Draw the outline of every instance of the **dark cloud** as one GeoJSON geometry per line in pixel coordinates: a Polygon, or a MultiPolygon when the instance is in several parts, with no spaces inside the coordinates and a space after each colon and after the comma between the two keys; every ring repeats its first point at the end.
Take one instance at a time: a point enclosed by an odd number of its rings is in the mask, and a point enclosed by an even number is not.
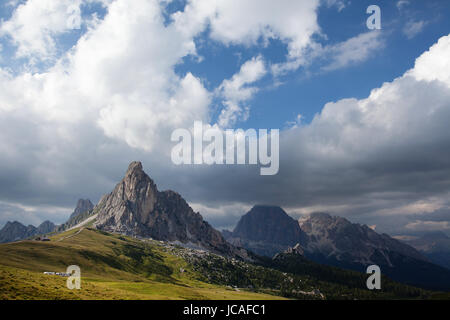
{"type": "Polygon", "coordinates": [[[418,60],[413,70],[373,91],[367,99],[345,99],[327,104],[311,123],[282,131],[280,143],[280,170],[276,176],[260,176],[260,166],[174,166],[170,159],[170,132],[178,126],[191,126],[194,120],[206,120],[209,109],[209,94],[198,79],[189,74],[184,78],[178,78],[173,67],[188,54],[193,35],[180,34],[173,28],[169,30],[158,24],[147,24],[157,7],[148,7],[149,18],[130,26],[118,35],[111,35],[106,27],[93,34],[73,54],[70,69],[60,65],[40,76],[22,75],[15,77],[0,70],[0,151],[0,225],[11,219],[34,224],[50,219],[57,223],[65,220],[79,198],[90,198],[94,203],[104,194],[110,192],[126,171],[129,161],[142,160],[146,172],[154,179],[160,190],[171,189],[180,193],[216,227],[230,227],[254,204],[270,204],[283,206],[295,217],[318,210],[348,217],[353,221],[377,226],[377,230],[393,233],[412,232],[407,226],[418,221],[449,222],[448,197],[450,190],[450,85],[448,55],[450,36],[444,37],[418,60]],[[147,32],[144,38],[155,40],[152,44],[129,43],[126,54],[121,50],[108,52],[107,58],[95,60],[97,45],[121,49],[121,39],[140,32],[147,32]],[[166,39],[178,39],[177,43],[162,41],[166,39]]]}

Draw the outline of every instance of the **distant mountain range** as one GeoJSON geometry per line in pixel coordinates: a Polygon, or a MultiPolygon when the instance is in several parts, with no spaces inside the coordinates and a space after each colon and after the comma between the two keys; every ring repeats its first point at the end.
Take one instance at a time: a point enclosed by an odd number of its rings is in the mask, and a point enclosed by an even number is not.
{"type": "Polygon", "coordinates": [[[67,222],[59,226],[49,221],[45,221],[37,227],[30,225],[26,226],[21,223],[16,221],[12,222],[7,222],[5,226],[0,230],[0,243],[4,243],[17,241],[35,237],[57,231],[63,231],[73,226],[75,222],[81,218],[88,212],[93,209],[93,205],[89,199],[81,199],[77,201],[77,205],[74,211],[70,216],[67,222]]]}
{"type": "Polygon", "coordinates": [[[290,267],[297,265],[305,267],[305,261],[311,261],[325,265],[365,272],[368,265],[376,264],[381,267],[382,273],[398,281],[427,288],[450,290],[450,270],[434,264],[445,259],[439,256],[432,257],[434,250],[438,248],[430,238],[408,244],[397,240],[385,234],[379,234],[367,226],[352,223],[344,218],[331,216],[325,213],[314,213],[298,221],[289,216],[281,207],[257,205],[242,217],[233,232],[227,231],[221,233],[209,225],[198,212],[195,212],[179,194],[173,191],[159,191],[155,183],[144,171],[141,162],[131,162],[123,179],[117,184],[112,192],[103,197],[95,207],[88,199],[80,199],[75,209],[66,223],[56,226],[48,221],[36,228],[32,226],[27,227],[17,222],[8,222],[0,232],[0,242],[15,241],[53,232],[57,233],[76,228],[91,227],[105,232],[122,234],[136,238],[160,240],[188,248],[206,250],[223,256],[267,265],[274,255],[278,261],[287,253],[290,267]]]}
{"type": "Polygon", "coordinates": [[[41,224],[37,227],[31,225],[25,226],[19,222],[15,221],[13,222],[7,222],[5,226],[0,230],[0,243],[3,243],[17,241],[44,234],[51,232],[57,227],[50,221],[46,221],[41,224]]]}
{"type": "Polygon", "coordinates": [[[369,265],[375,264],[381,267],[382,272],[395,280],[424,287],[436,289],[450,289],[450,271],[433,263],[425,256],[411,246],[395,239],[385,234],[379,234],[365,225],[354,224],[341,217],[334,217],[325,213],[314,213],[297,221],[288,216],[286,212],[279,207],[267,206],[255,206],[241,218],[233,232],[223,232],[224,236],[234,245],[240,245],[258,254],[272,256],[298,243],[306,258],[319,263],[357,271],[364,272],[369,265]],[[284,221],[282,230],[277,221],[284,221]]]}
{"type": "Polygon", "coordinates": [[[450,238],[445,233],[441,232],[431,232],[419,237],[415,237],[411,239],[403,239],[403,241],[413,247],[430,260],[434,263],[450,269],[450,238]]]}

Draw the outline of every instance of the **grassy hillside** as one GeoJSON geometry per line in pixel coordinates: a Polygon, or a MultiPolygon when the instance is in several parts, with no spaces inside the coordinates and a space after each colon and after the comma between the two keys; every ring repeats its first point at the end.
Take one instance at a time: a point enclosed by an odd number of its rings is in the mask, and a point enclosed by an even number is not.
{"type": "Polygon", "coordinates": [[[196,280],[201,275],[195,274],[184,260],[168,253],[164,252],[164,247],[158,242],[145,243],[138,240],[89,229],[76,229],[52,237],[50,242],[28,241],[0,245],[0,299],[7,299],[274,299],[281,298],[265,294],[236,290],[222,286],[209,284],[196,280]],[[81,290],[70,290],[66,288],[66,278],[43,274],[44,271],[65,272],[67,266],[74,264],[80,266],[82,277],[81,290]]]}
{"type": "Polygon", "coordinates": [[[238,299],[280,299],[284,298],[307,299],[413,299],[448,298],[447,296],[382,280],[386,286],[380,291],[370,291],[365,288],[365,275],[333,269],[310,262],[280,263],[273,261],[252,264],[219,256],[203,251],[189,249],[153,240],[141,240],[108,233],[88,228],[79,228],[52,236],[50,242],[32,241],[24,241],[0,245],[0,299],[238,299]],[[50,275],[43,275],[44,271],[65,272],[68,265],[80,265],[82,278],[81,290],[70,290],[66,288],[66,278],[50,275]]]}

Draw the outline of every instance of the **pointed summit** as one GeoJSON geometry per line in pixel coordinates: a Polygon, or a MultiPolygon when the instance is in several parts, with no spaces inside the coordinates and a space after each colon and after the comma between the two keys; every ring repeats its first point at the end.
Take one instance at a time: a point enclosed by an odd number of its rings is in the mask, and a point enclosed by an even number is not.
{"type": "Polygon", "coordinates": [[[139,161],[134,161],[129,164],[125,177],[126,176],[135,175],[139,175],[143,173],[144,173],[142,163],[139,161]]]}
{"type": "Polygon", "coordinates": [[[110,232],[114,232],[128,235],[167,241],[177,241],[190,246],[197,247],[228,255],[233,255],[236,249],[225,241],[221,234],[204,221],[201,215],[193,211],[186,201],[177,193],[172,191],[158,191],[156,184],[143,170],[141,162],[136,161],[130,164],[124,178],[120,181],[109,195],[104,196],[94,210],[98,214],[94,226],[99,229],[110,232]]]}
{"type": "Polygon", "coordinates": [[[127,171],[134,170],[132,169],[136,168],[141,171],[143,171],[143,167],[141,162],[139,161],[132,161],[129,166],[127,171]]]}
{"type": "Polygon", "coordinates": [[[79,199],[77,203],[76,207],[73,213],[70,215],[69,219],[71,219],[93,209],[95,207],[89,199],[79,199]]]}
{"type": "Polygon", "coordinates": [[[99,212],[96,225],[108,231],[123,233],[133,235],[140,235],[145,236],[145,224],[149,222],[150,214],[153,210],[158,196],[158,191],[156,186],[153,181],[143,170],[141,162],[134,162],[130,164],[124,178],[116,186],[113,192],[103,198],[97,206],[99,212]]]}

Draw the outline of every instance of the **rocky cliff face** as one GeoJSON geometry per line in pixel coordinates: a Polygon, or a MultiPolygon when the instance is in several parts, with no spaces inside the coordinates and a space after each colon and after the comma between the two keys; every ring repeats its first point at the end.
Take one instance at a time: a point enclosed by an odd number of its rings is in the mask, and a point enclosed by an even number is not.
{"type": "Polygon", "coordinates": [[[124,178],[119,182],[111,193],[103,197],[94,209],[97,215],[95,227],[102,230],[140,237],[148,237],[158,240],[178,242],[187,246],[198,247],[222,254],[231,255],[245,255],[245,251],[240,251],[225,241],[221,234],[207,223],[199,213],[194,212],[184,199],[178,193],[171,191],[158,191],[157,187],[153,181],[144,171],[140,162],[133,162],[129,166],[124,178]]]}
{"type": "Polygon", "coordinates": [[[54,231],[56,226],[52,223],[50,221],[46,221],[41,224],[37,228],[31,225],[25,226],[19,222],[15,221],[13,222],[7,222],[5,226],[0,230],[0,243],[12,242],[26,239],[31,237],[48,233],[54,231]]]}
{"type": "Polygon", "coordinates": [[[282,208],[275,206],[268,206],[256,205],[248,213],[242,216],[236,227],[232,233],[223,233],[227,240],[233,244],[238,246],[242,246],[258,254],[269,256],[273,255],[299,243],[303,243],[308,239],[302,231],[297,221],[290,217],[282,208]]]}

